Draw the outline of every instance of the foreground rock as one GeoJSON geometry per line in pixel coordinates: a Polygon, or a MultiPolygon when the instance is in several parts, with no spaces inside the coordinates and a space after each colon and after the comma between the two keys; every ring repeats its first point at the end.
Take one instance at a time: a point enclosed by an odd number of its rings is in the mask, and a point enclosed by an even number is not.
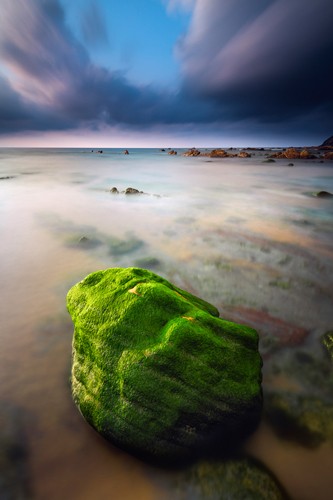
{"type": "Polygon", "coordinates": [[[168,282],[152,272],[137,268],[116,268],[91,274],[68,291],[67,304],[75,326],[73,345],[72,388],[74,401],[87,421],[102,435],[116,444],[146,459],[163,462],[192,459],[215,450],[222,451],[228,445],[235,446],[256,427],[261,413],[261,359],[257,349],[258,339],[256,330],[220,319],[215,307],[168,282]]]}

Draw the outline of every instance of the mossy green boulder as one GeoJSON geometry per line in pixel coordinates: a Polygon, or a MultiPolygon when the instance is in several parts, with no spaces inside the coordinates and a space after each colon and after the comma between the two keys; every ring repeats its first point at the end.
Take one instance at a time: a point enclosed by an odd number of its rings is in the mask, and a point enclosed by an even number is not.
{"type": "Polygon", "coordinates": [[[113,268],[91,274],[72,288],[67,295],[67,304],[74,323],[72,378],[73,397],[83,416],[99,433],[121,447],[144,458],[163,461],[192,458],[208,453],[213,449],[222,451],[224,446],[237,443],[255,428],[260,418],[262,405],[261,382],[261,360],[258,350],[258,335],[254,329],[218,318],[218,311],[214,306],[173,285],[158,275],[140,268],[113,268]]]}

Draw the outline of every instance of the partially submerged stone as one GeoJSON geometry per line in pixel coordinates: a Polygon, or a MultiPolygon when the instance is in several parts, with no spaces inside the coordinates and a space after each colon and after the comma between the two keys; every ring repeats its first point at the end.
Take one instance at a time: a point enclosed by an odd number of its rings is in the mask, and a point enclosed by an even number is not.
{"type": "Polygon", "coordinates": [[[322,343],[327,350],[333,361],[333,330],[325,333],[322,338],[322,343]]]}
{"type": "Polygon", "coordinates": [[[176,474],[171,485],[168,485],[174,499],[219,500],[223,499],[236,500],[287,500],[287,495],[272,473],[257,461],[249,458],[235,458],[231,460],[217,462],[209,461],[200,462],[189,468],[176,474]]]}
{"type": "Polygon", "coordinates": [[[68,292],[67,305],[75,326],[73,344],[72,386],[73,398],[86,420],[101,434],[116,444],[144,458],[165,461],[192,458],[215,449],[222,450],[225,445],[236,444],[255,428],[260,418],[262,404],[261,385],[261,360],[258,350],[258,336],[255,330],[218,318],[218,311],[214,306],[173,285],[158,275],[140,268],[114,268],[90,274],[68,292]]]}

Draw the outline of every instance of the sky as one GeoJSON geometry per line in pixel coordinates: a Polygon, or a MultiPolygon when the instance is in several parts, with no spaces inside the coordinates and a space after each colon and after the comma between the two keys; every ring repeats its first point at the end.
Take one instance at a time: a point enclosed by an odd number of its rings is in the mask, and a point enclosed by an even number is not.
{"type": "Polygon", "coordinates": [[[333,134],[333,1],[327,0],[125,0],[0,0],[0,146],[63,147],[203,147],[317,145],[333,134]]]}

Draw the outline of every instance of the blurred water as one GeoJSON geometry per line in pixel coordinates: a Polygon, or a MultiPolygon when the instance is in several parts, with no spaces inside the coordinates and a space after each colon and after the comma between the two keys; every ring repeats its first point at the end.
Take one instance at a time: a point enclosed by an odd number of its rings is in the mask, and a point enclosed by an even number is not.
{"type": "MultiPolygon", "coordinates": [[[[71,400],[69,383],[72,325],[64,304],[68,288],[91,272],[109,267],[139,266],[148,268],[216,305],[223,317],[251,324],[259,330],[264,361],[264,392],[280,389],[310,394],[314,385],[304,377],[303,382],[290,368],[297,351],[314,353],[319,359],[323,355],[319,340],[325,331],[333,328],[333,200],[316,198],[313,193],[322,190],[333,192],[333,162],[296,161],[293,167],[288,166],[288,160],[263,164],[266,151],[256,151],[250,159],[188,158],[156,150],[133,149],[128,156],[121,150],[104,150],[102,155],[87,149],[1,149],[0,154],[0,230],[1,300],[0,401],[5,419],[11,420],[18,415],[18,425],[24,435],[26,455],[23,469],[16,470],[17,480],[25,481],[33,499],[155,498],[177,498],[157,472],[104,442],[84,423],[71,400]],[[130,186],[145,192],[141,195],[127,195],[121,192],[130,186]],[[115,185],[120,194],[109,193],[115,185]]],[[[294,480],[277,457],[283,456],[285,442],[268,438],[266,427],[249,446],[250,452],[266,463],[294,497],[326,499],[325,490],[333,485],[330,475],[314,452],[306,463],[295,469],[294,480]],[[316,481],[306,481],[307,471],[318,463],[316,481]]],[[[322,398],[330,403],[330,386],[318,389],[322,398]]],[[[333,456],[329,447],[324,462],[329,464],[333,456]]]]}

